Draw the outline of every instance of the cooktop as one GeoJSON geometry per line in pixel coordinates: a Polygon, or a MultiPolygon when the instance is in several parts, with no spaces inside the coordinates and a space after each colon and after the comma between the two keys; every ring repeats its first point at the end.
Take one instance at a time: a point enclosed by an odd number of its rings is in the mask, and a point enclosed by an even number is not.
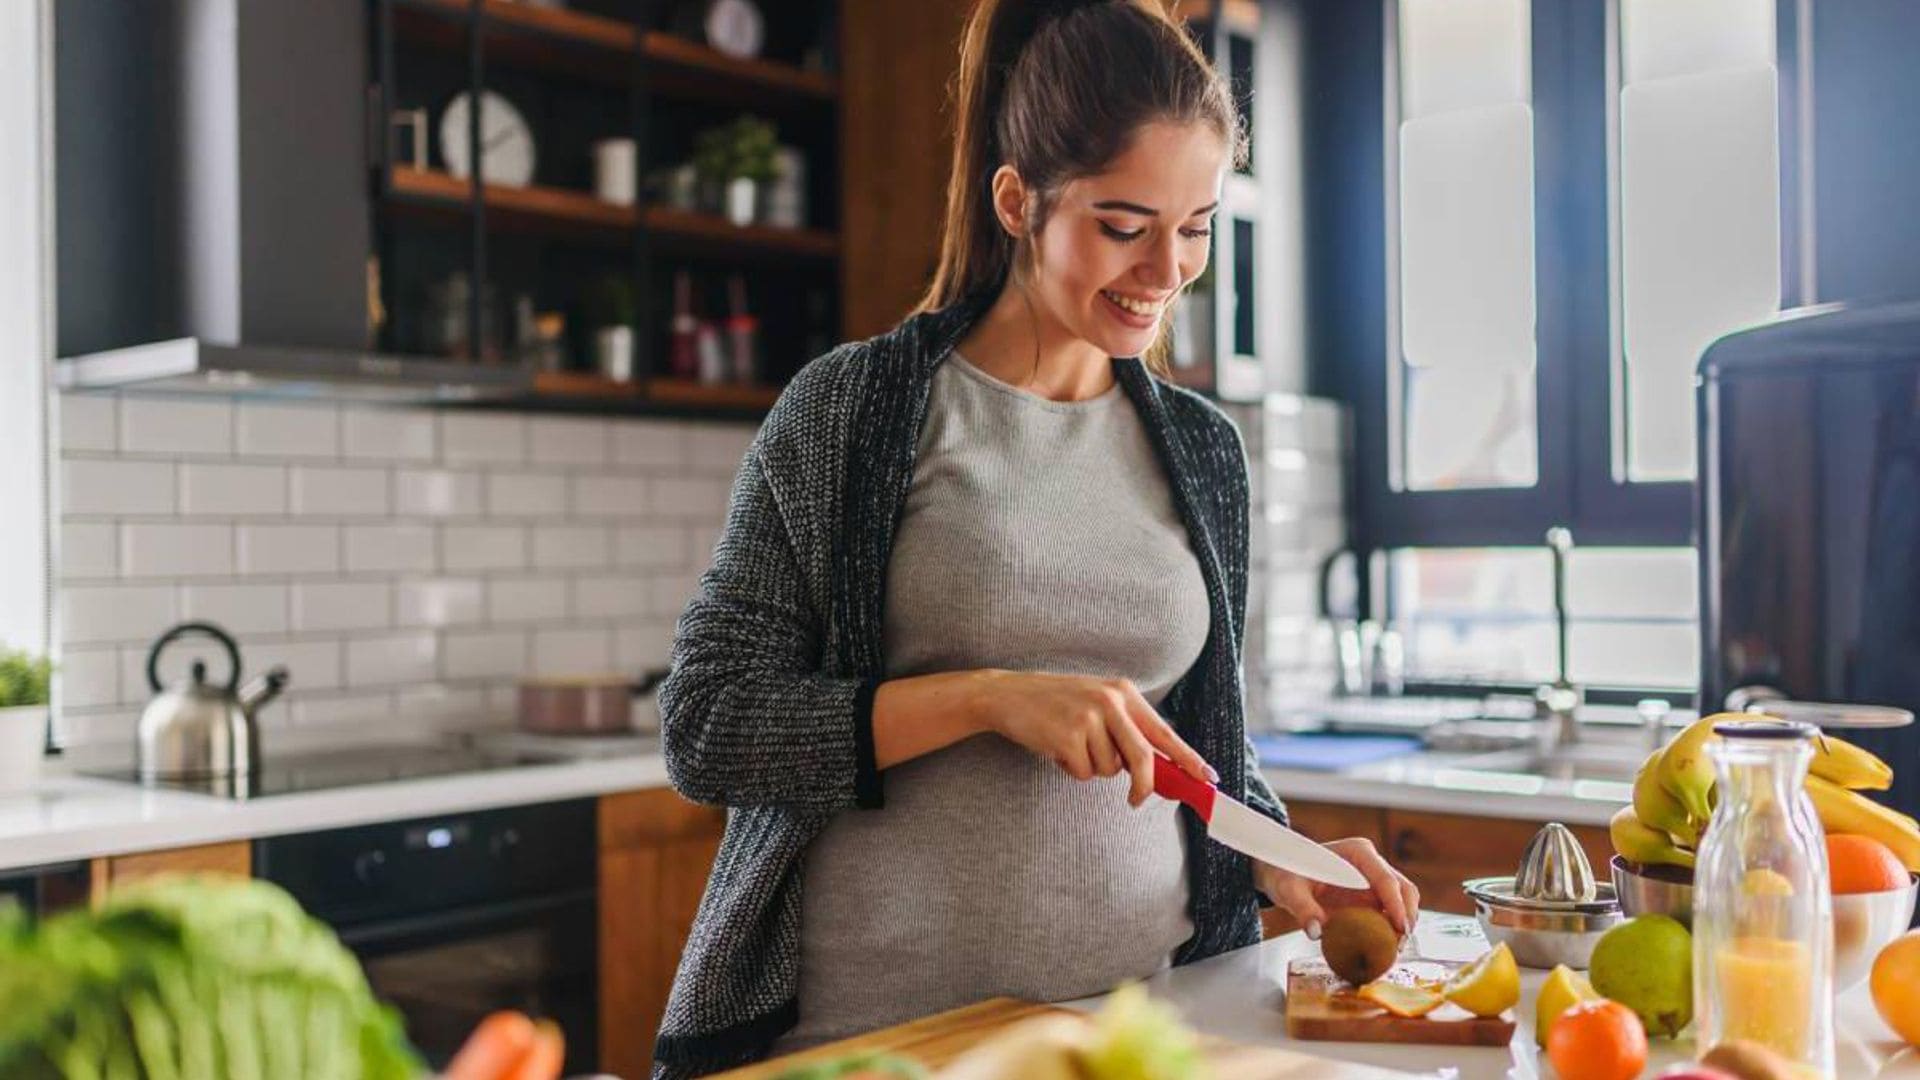
{"type": "Polygon", "coordinates": [[[150,787],[238,799],[246,799],[536,765],[561,763],[571,760],[565,756],[518,750],[489,749],[465,744],[435,745],[366,747],[271,757],[248,778],[215,777],[142,780],[133,769],[92,773],[88,775],[143,784],[150,787]]]}

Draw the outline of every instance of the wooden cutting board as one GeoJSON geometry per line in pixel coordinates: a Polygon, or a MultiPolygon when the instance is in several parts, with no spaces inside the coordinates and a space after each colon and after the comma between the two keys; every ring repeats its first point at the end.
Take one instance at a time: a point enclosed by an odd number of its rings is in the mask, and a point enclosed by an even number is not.
{"type": "MultiPolygon", "coordinates": [[[[886,1051],[917,1060],[931,1070],[940,1068],[967,1050],[1024,1020],[1051,1014],[1083,1015],[1061,1007],[1009,998],[995,998],[980,1003],[717,1075],[709,1080],[770,1080],[800,1065],[832,1060],[860,1053],[886,1051]]],[[[1363,1065],[1336,1061],[1273,1047],[1252,1046],[1202,1035],[1205,1057],[1215,1080],[1405,1080],[1409,1074],[1363,1065]]]]}
{"type": "MultiPolygon", "coordinates": [[[[1305,1040],[1503,1046],[1511,1043],[1515,1028],[1512,1009],[1492,1019],[1476,1017],[1457,1006],[1446,1003],[1422,1018],[1397,1017],[1379,1006],[1353,995],[1351,988],[1328,968],[1322,957],[1296,957],[1289,962],[1286,999],[1286,1026],[1289,1037],[1305,1040]]],[[[1464,964],[1426,960],[1407,960],[1399,963],[1387,977],[1401,982],[1444,980],[1464,964]]]]}

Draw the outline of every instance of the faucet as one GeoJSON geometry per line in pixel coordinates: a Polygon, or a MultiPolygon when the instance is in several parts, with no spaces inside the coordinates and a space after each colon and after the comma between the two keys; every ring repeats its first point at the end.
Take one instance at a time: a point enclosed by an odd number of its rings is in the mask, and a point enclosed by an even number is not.
{"type": "Polygon", "coordinates": [[[1562,526],[1547,530],[1545,539],[1553,557],[1553,592],[1556,629],[1556,677],[1552,682],[1538,686],[1534,693],[1536,717],[1553,721],[1549,737],[1552,746],[1572,745],[1579,741],[1577,711],[1583,700],[1583,691],[1568,679],[1569,634],[1567,596],[1568,563],[1574,544],[1570,531],[1562,526]]]}

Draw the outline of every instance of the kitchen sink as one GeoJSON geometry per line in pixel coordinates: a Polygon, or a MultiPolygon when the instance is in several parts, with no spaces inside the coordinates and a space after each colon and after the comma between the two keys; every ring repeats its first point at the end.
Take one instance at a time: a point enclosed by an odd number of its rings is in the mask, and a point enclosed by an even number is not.
{"type": "Polygon", "coordinates": [[[1638,744],[1609,743],[1578,743],[1549,751],[1527,750],[1504,751],[1476,756],[1461,763],[1461,767],[1477,770],[1521,773],[1559,781],[1598,781],[1631,784],[1646,754],[1638,744]]]}

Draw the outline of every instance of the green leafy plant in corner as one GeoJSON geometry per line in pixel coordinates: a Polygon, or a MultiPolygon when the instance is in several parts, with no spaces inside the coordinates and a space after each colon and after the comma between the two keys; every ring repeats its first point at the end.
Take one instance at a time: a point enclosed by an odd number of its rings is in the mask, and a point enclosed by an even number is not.
{"type": "Polygon", "coordinates": [[[0,649],[0,709],[16,707],[46,705],[50,699],[50,684],[53,667],[50,661],[19,650],[0,649]]]}
{"type": "Polygon", "coordinates": [[[771,123],[752,116],[742,116],[727,124],[702,132],[696,137],[693,162],[701,179],[721,183],[742,178],[764,183],[780,177],[777,136],[771,123]]]}

